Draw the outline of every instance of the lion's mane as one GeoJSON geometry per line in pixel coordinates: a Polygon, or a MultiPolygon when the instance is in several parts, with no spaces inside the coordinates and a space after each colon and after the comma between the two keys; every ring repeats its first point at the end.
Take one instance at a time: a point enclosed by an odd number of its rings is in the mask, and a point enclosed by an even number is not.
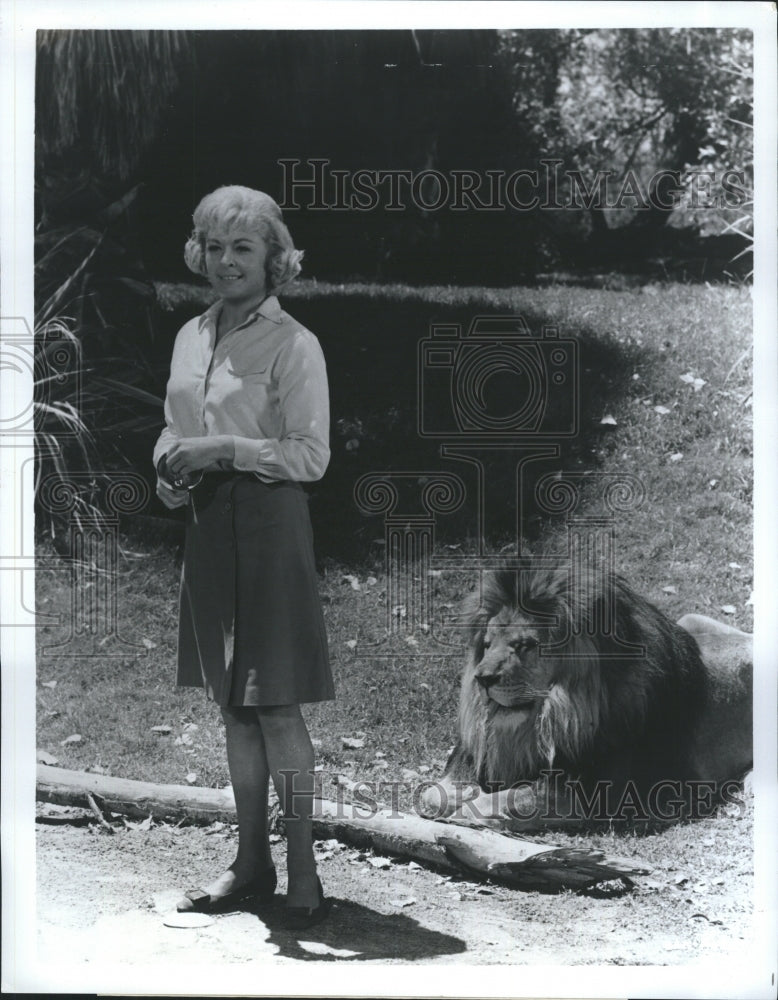
{"type": "Polygon", "coordinates": [[[530,564],[486,574],[480,591],[466,607],[464,618],[471,645],[460,692],[459,741],[447,764],[446,776],[456,781],[476,781],[484,790],[493,791],[538,778],[542,771],[553,767],[586,783],[604,779],[633,782],[642,789],[658,781],[690,779],[690,739],[705,702],[707,675],[695,640],[612,572],[577,573],[530,564]],[[516,707],[495,702],[482,688],[477,677],[487,626],[497,616],[514,622],[513,631],[532,628],[541,636],[538,662],[547,683],[531,693],[535,700],[516,707]]]}

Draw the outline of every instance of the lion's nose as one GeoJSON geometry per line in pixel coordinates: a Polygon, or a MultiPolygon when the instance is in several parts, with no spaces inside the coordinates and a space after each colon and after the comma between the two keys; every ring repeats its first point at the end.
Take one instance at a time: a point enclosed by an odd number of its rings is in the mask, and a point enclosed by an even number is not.
{"type": "Polygon", "coordinates": [[[476,675],[477,683],[485,689],[487,689],[496,682],[499,678],[498,674],[494,673],[480,673],[476,675]]]}

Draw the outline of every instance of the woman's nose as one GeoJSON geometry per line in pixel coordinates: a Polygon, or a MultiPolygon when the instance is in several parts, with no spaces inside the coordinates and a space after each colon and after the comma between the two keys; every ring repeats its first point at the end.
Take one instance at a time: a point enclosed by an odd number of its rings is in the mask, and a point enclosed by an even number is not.
{"type": "Polygon", "coordinates": [[[229,248],[225,248],[222,254],[221,263],[226,266],[228,266],[233,263],[233,254],[231,248],[227,247],[229,248]]]}

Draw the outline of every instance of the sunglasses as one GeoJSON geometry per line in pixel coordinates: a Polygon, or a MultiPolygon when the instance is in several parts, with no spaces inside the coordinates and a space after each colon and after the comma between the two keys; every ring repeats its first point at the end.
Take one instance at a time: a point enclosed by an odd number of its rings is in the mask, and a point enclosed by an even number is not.
{"type": "Polygon", "coordinates": [[[167,467],[166,456],[162,456],[157,466],[157,473],[160,480],[167,488],[177,492],[190,491],[198,486],[202,480],[204,474],[202,470],[191,474],[185,474],[179,477],[171,476],[167,467]]]}

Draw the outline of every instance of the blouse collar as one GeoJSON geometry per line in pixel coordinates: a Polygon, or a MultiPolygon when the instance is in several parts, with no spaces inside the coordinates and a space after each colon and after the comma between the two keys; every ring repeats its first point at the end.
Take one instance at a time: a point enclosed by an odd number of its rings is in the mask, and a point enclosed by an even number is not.
{"type": "MultiPolygon", "coordinates": [[[[267,319],[279,326],[283,322],[282,313],[279,301],[275,295],[269,295],[256,310],[249,315],[241,326],[244,326],[260,317],[267,319]]],[[[218,316],[222,306],[221,300],[217,300],[200,316],[200,326],[209,321],[216,322],[218,316]]]]}

